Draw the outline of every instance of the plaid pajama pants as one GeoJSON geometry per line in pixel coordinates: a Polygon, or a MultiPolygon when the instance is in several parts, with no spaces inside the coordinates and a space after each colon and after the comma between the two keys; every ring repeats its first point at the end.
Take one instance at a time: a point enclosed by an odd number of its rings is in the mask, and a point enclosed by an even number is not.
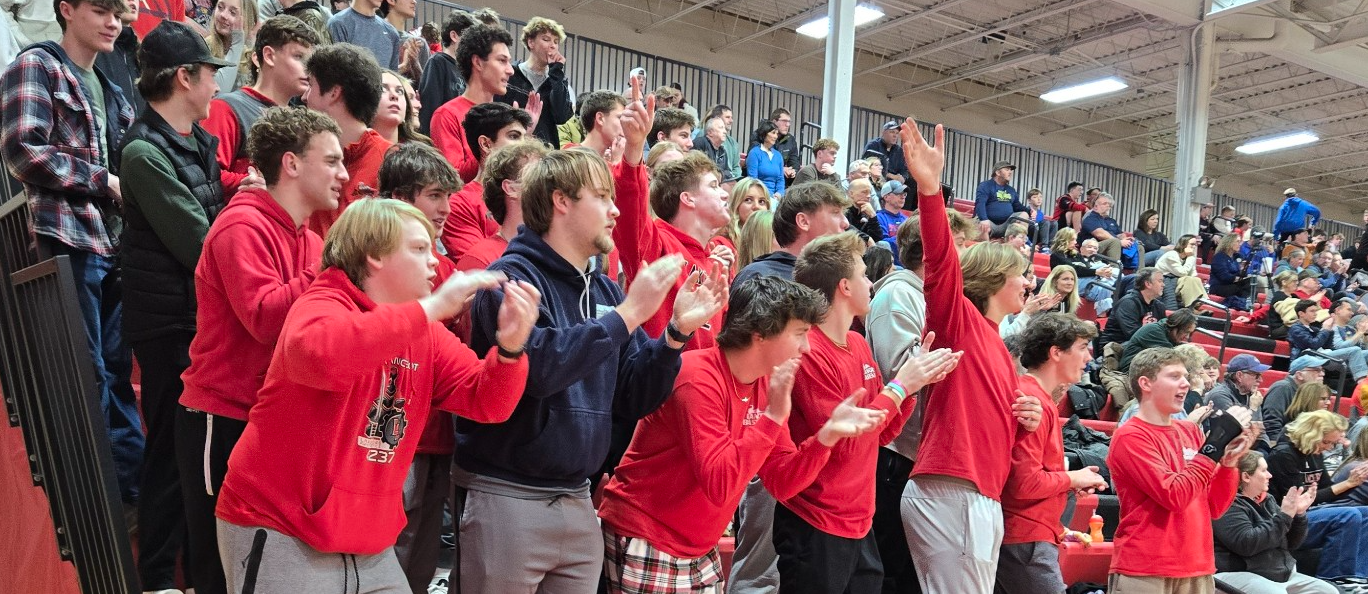
{"type": "Polygon", "coordinates": [[[609,594],[656,594],[689,593],[722,594],[724,586],[720,554],[716,546],[700,558],[680,558],[660,550],[643,539],[619,536],[606,527],[603,531],[605,552],[605,570],[609,594]]]}

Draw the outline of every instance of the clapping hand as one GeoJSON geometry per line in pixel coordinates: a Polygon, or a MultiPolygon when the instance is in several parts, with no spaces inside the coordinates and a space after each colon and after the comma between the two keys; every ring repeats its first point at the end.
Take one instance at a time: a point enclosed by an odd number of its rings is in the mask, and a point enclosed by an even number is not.
{"type": "Polygon", "coordinates": [[[922,345],[922,350],[920,354],[910,357],[897,371],[896,378],[903,386],[909,395],[932,383],[941,381],[956,368],[964,351],[952,351],[946,348],[930,350],[935,340],[935,331],[927,333],[922,345]]]}
{"type": "MultiPolygon", "coordinates": [[[[543,104],[539,93],[534,90],[529,92],[526,107],[524,109],[531,117],[531,124],[528,128],[529,132],[535,129],[543,109],[543,104]]],[[[514,100],[513,109],[519,109],[520,107],[518,102],[514,100]]]]}
{"type": "Polygon", "coordinates": [[[430,322],[450,319],[464,310],[469,300],[478,290],[496,288],[507,279],[503,273],[480,270],[454,273],[430,295],[419,300],[430,322]]]}
{"type": "Polygon", "coordinates": [[[775,367],[770,376],[767,394],[768,400],[765,414],[781,426],[785,424],[791,411],[791,390],[795,379],[796,371],[801,361],[800,357],[794,357],[775,367]]]}
{"type": "Polygon", "coordinates": [[[541,295],[537,288],[529,283],[518,281],[510,281],[503,284],[504,297],[498,312],[498,326],[495,337],[500,348],[509,352],[521,352],[539,316],[539,304],[541,295]]]}
{"type": "Polygon", "coordinates": [[[1295,486],[1290,488],[1284,497],[1281,502],[1281,511],[1287,515],[1294,518],[1299,515],[1304,514],[1314,502],[1316,495],[1316,489],[1308,487],[1299,487],[1295,486]]]}
{"type": "Polygon", "coordinates": [[[858,436],[878,428],[887,419],[887,412],[883,410],[858,407],[856,403],[862,401],[867,393],[866,389],[860,388],[835,408],[830,418],[818,432],[818,439],[824,445],[831,447],[840,439],[858,436]]]}
{"type": "Polygon", "coordinates": [[[702,269],[693,272],[678,291],[675,299],[672,320],[676,327],[684,334],[691,334],[710,320],[720,311],[727,301],[728,295],[728,278],[719,262],[711,262],[710,270],[706,275],[702,269]]]}

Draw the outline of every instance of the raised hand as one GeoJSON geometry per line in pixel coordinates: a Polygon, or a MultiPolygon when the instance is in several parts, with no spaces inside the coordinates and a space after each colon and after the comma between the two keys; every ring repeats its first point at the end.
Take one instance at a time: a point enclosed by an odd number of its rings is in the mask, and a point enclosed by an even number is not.
{"type": "Polygon", "coordinates": [[[1099,468],[1096,466],[1088,466],[1082,469],[1067,472],[1070,482],[1070,489],[1078,492],[1090,494],[1102,490],[1106,490],[1107,484],[1105,480],[1098,472],[1099,468]]]}
{"type": "MultiPolygon", "coordinates": [[[[681,255],[672,254],[663,257],[648,265],[643,263],[636,277],[630,284],[625,300],[615,310],[623,317],[629,331],[634,330],[657,312],[681,273],[685,260],[681,255]]],[[[689,330],[681,328],[686,334],[689,330]]]]}
{"type": "Polygon", "coordinates": [[[503,273],[480,270],[453,273],[447,280],[430,295],[419,300],[430,321],[438,321],[452,318],[464,309],[468,300],[479,290],[496,288],[507,279],[503,273]]]}
{"type": "MultiPolygon", "coordinates": [[[[528,93],[527,106],[523,109],[528,112],[531,117],[531,124],[528,128],[529,131],[534,130],[536,127],[543,109],[543,105],[539,92],[532,91],[528,93]]],[[[513,104],[514,109],[521,108],[516,100],[513,104]]]]}
{"type": "Polygon", "coordinates": [[[1012,407],[1013,415],[1026,430],[1034,432],[1039,426],[1042,419],[1043,409],[1038,398],[1034,396],[1027,395],[1020,391],[1016,391],[1017,397],[1012,407]]]}
{"type": "Polygon", "coordinates": [[[933,144],[928,144],[917,128],[917,123],[909,116],[901,126],[900,133],[905,160],[909,171],[918,188],[939,188],[941,176],[944,169],[945,159],[944,147],[945,143],[944,129],[942,125],[935,125],[933,144]]]}
{"type": "Polygon", "coordinates": [[[781,425],[785,424],[791,411],[791,390],[794,383],[796,372],[801,360],[799,357],[795,357],[774,368],[770,376],[767,393],[768,401],[765,414],[781,425]]]}
{"type": "Polygon", "coordinates": [[[726,276],[722,271],[721,265],[713,261],[710,273],[706,274],[700,269],[691,274],[676,295],[672,320],[677,328],[685,334],[691,334],[714,317],[726,303],[728,294],[728,284],[726,276]]]}
{"type": "Polygon", "coordinates": [[[818,432],[818,439],[824,445],[831,447],[840,439],[858,436],[878,428],[887,418],[887,411],[859,407],[856,403],[863,400],[867,392],[864,388],[860,388],[835,408],[830,418],[818,432]]]}
{"type": "Polygon", "coordinates": [[[631,89],[628,104],[621,119],[623,132],[626,142],[624,157],[629,164],[635,165],[640,164],[643,156],[643,149],[652,126],[655,112],[655,96],[648,96],[642,102],[642,81],[634,77],[631,82],[631,89]]]}
{"type": "Polygon", "coordinates": [[[1212,404],[1205,404],[1194,408],[1188,415],[1187,420],[1199,425],[1214,411],[1212,404]]]}
{"type": "Polygon", "coordinates": [[[498,326],[496,332],[496,341],[503,350],[511,352],[521,352],[539,315],[540,292],[531,284],[520,281],[508,281],[503,286],[504,296],[498,312],[498,326]]]}

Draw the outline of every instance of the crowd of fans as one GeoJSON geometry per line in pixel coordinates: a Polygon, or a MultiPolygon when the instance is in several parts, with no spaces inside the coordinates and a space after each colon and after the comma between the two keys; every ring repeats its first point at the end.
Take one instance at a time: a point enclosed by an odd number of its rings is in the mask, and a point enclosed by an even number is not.
{"type": "Polygon", "coordinates": [[[1331,592],[1368,574],[1368,432],[1331,411],[1327,367],[1354,385],[1368,377],[1368,309],[1361,301],[1367,232],[1356,247],[1316,232],[1320,212],[1290,188],[1270,232],[1229,207],[1203,206],[1198,229],[1170,229],[1152,208],[1123,228],[1107,190],[1061,179],[1059,198],[1012,186],[1016,165],[998,161],[961,211],[943,181],[944,129],[925,139],[911,119],[889,122],[840,173],[838,141],[822,137],[802,151],[789,110],[777,107],[745,137],[726,104],[700,112],[677,83],[647,92],[645,71],[623,72],[624,88],[576,91],[568,81],[562,26],[534,17],[514,40],[492,10],[454,11],[441,23],[413,23],[415,1],[223,0],[146,24],[133,0],[58,0],[53,10],[62,35],[19,52],[1,78],[0,153],[26,192],[38,248],[71,259],[126,517],[136,528],[139,577],[146,592],[306,592],[343,586],[343,592],[910,592],[1064,592],[1060,543],[1090,540],[1062,524],[1071,496],[1115,492],[1120,506],[1108,584],[1113,592],[1212,592],[1217,580],[1247,592],[1331,592]],[[1247,352],[1222,363],[1190,339],[1213,308],[1290,345],[1288,376],[1260,391],[1268,365],[1247,352]],[[1120,423],[1102,460],[1066,455],[1062,415],[1109,407],[1120,423]],[[736,537],[731,573],[725,572],[718,539],[736,537]],[[1298,568],[1293,551],[1319,550],[1316,569],[1298,568]],[[436,573],[443,546],[456,549],[449,575],[436,573]],[[1076,389],[1107,401],[1086,409],[1076,389]]]}

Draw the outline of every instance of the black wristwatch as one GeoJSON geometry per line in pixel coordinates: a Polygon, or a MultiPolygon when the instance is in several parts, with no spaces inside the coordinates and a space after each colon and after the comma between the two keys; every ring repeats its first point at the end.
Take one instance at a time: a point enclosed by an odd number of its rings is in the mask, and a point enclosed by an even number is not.
{"type": "Polygon", "coordinates": [[[668,323],[666,330],[667,336],[673,341],[681,343],[688,343],[694,335],[693,333],[685,334],[672,321],[668,323]]]}
{"type": "Polygon", "coordinates": [[[496,343],[497,353],[499,357],[507,359],[516,359],[522,356],[526,350],[526,345],[521,346],[517,351],[511,351],[507,350],[500,344],[496,343]]]}

